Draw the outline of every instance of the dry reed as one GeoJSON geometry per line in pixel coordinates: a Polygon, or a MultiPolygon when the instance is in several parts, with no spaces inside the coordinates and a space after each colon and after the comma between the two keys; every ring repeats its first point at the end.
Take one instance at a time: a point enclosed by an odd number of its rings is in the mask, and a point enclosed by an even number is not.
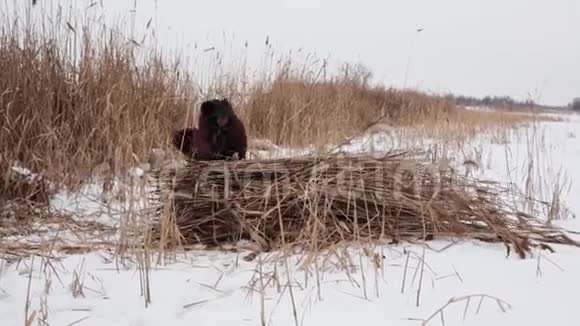
{"type": "MultiPolygon", "coordinates": [[[[62,13],[57,19],[42,16],[36,21],[19,20],[17,14],[4,12],[0,29],[0,165],[9,165],[18,162],[30,169],[66,186],[76,186],[89,178],[94,167],[104,162],[116,176],[131,166],[145,162],[153,148],[167,148],[172,130],[196,124],[193,117],[201,101],[209,97],[228,97],[235,104],[236,110],[246,124],[251,138],[265,138],[284,145],[304,145],[341,141],[358,133],[371,123],[379,120],[390,125],[405,126],[429,125],[438,130],[447,120],[468,120],[457,115],[457,108],[443,98],[410,91],[400,91],[372,84],[369,71],[358,66],[345,65],[335,73],[325,64],[292,64],[292,58],[279,58],[279,63],[268,67],[265,75],[250,83],[251,72],[224,71],[218,60],[208,68],[215,68],[215,75],[196,74],[183,58],[167,56],[159,49],[140,44],[125,36],[122,26],[107,26],[97,21],[83,20],[83,12],[62,13]]],[[[470,119],[470,125],[486,119],[470,119]]],[[[493,119],[497,124],[504,119],[493,119]]]]}
{"type": "MultiPolygon", "coordinates": [[[[500,183],[474,180],[457,174],[449,166],[427,163],[419,152],[390,152],[381,157],[367,155],[310,157],[263,161],[245,161],[191,162],[174,172],[159,171],[153,180],[161,183],[155,192],[159,209],[170,200],[181,235],[181,243],[216,245],[247,239],[259,244],[263,250],[279,248],[285,245],[295,245],[309,251],[322,249],[332,244],[355,241],[366,243],[382,240],[428,240],[437,237],[458,237],[503,242],[508,251],[512,248],[523,258],[536,245],[549,248],[549,243],[578,244],[557,227],[545,225],[541,219],[518,210],[505,199],[507,192],[516,191],[500,183]]],[[[164,234],[167,226],[164,222],[156,227],[158,233],[164,234]]]]}
{"type": "MultiPolygon", "coordinates": [[[[105,165],[104,173],[119,177],[126,175],[125,170],[149,159],[153,148],[168,148],[171,131],[194,124],[194,116],[201,101],[210,96],[229,97],[247,126],[250,138],[266,138],[283,145],[328,145],[359,134],[371,125],[379,122],[387,126],[419,126],[423,130],[449,130],[450,125],[461,126],[448,133],[461,140],[475,131],[500,125],[507,128],[523,124],[528,118],[521,116],[508,120],[503,114],[477,113],[457,108],[443,98],[412,91],[401,91],[371,84],[371,74],[364,68],[346,65],[334,75],[326,65],[291,66],[292,58],[282,59],[265,73],[269,75],[250,84],[245,73],[197,75],[186,68],[186,63],[178,57],[167,57],[158,49],[145,47],[124,36],[122,28],[82,20],[82,13],[62,15],[56,20],[46,16],[35,22],[20,20],[10,13],[3,11],[0,26],[0,163],[0,205],[13,211],[11,216],[21,216],[21,221],[35,212],[40,217],[50,216],[47,207],[51,192],[61,187],[74,188],[91,181],[97,166],[105,165]],[[27,167],[36,177],[32,178],[14,173],[12,168],[17,164],[27,167]]],[[[334,206],[317,207],[316,200],[328,199],[325,194],[314,192],[318,198],[298,197],[311,202],[300,204],[306,215],[318,216],[334,206]]],[[[356,228],[356,236],[372,238],[368,227],[375,224],[364,222],[365,229],[356,228]]],[[[289,234],[289,242],[297,241],[292,226],[280,228],[289,234]]],[[[349,225],[347,231],[333,232],[328,236],[353,238],[345,235],[353,231],[349,225]]],[[[307,226],[317,230],[322,224],[314,220],[307,226]]],[[[216,61],[216,71],[224,70],[216,61]]],[[[12,225],[13,219],[0,221],[12,225]]],[[[350,211],[352,203],[347,201],[346,206],[350,211]]],[[[297,168],[303,163],[290,163],[297,168]]],[[[308,233],[299,233],[300,237],[307,237],[308,233]]],[[[298,183],[304,187],[313,185],[298,183]]]]}

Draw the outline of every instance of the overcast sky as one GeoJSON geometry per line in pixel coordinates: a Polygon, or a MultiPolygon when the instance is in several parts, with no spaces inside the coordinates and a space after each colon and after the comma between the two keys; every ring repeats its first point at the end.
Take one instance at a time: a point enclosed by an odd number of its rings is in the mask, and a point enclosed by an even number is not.
{"type": "MultiPolygon", "coordinates": [[[[520,99],[531,99],[548,104],[564,104],[580,94],[580,0],[359,0],[355,1],[329,0],[229,0],[137,0],[137,26],[143,27],[151,17],[158,36],[162,43],[188,49],[195,44],[203,48],[223,44],[223,31],[231,37],[230,47],[241,47],[247,41],[249,45],[249,56],[263,55],[265,36],[270,37],[277,49],[286,50],[302,48],[306,52],[315,52],[318,56],[354,62],[359,61],[372,69],[377,79],[388,85],[400,86],[404,84],[407,63],[410,58],[407,86],[435,92],[451,92],[468,95],[507,95],[520,99]],[[424,32],[416,33],[417,28],[424,28],[424,32]]],[[[103,3],[110,17],[127,18],[135,0],[95,0],[103,3]]],[[[93,1],[77,0],[77,4],[88,4],[93,1]]],[[[102,10],[98,5],[91,10],[102,10]]]]}

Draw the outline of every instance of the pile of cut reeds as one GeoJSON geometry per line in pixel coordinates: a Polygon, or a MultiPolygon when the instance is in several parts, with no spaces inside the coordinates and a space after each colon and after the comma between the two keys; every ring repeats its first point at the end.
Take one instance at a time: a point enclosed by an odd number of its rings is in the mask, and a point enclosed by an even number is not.
{"type": "MultiPolygon", "coordinates": [[[[154,191],[157,222],[153,233],[156,240],[166,238],[169,233],[178,234],[182,244],[222,245],[244,239],[254,241],[267,251],[284,245],[297,245],[307,250],[318,250],[339,242],[351,241],[366,242],[385,240],[396,242],[400,240],[429,240],[435,237],[457,237],[504,243],[509,253],[512,247],[522,258],[535,246],[551,249],[548,243],[579,245],[562,230],[543,222],[540,210],[526,213],[517,209],[514,200],[533,200],[517,194],[514,189],[500,183],[471,179],[457,173],[448,165],[431,163],[420,152],[391,152],[384,155],[335,155],[323,157],[307,157],[258,161],[190,161],[186,165],[171,172],[157,171],[154,176],[159,185],[154,191]]],[[[540,203],[548,208],[548,203],[540,203]]]]}

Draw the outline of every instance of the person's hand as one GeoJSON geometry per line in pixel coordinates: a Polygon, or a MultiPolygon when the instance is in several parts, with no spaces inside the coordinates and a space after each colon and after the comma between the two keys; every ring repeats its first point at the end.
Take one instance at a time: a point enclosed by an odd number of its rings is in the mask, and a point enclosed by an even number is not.
{"type": "Polygon", "coordinates": [[[237,152],[236,152],[231,156],[231,160],[239,160],[239,156],[237,152]]]}

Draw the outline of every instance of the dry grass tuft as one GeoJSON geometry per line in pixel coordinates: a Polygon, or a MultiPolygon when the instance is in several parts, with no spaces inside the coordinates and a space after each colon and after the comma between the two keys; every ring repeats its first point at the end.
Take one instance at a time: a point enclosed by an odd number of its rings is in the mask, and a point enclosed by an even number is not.
{"type": "MultiPolygon", "coordinates": [[[[504,243],[509,253],[511,247],[523,258],[536,244],[549,249],[548,243],[578,244],[556,227],[546,226],[539,218],[517,210],[503,198],[511,189],[499,183],[479,181],[460,176],[447,166],[429,164],[416,152],[393,152],[379,158],[367,155],[349,156],[310,157],[265,161],[216,162],[191,162],[174,176],[159,175],[161,200],[157,203],[161,208],[165,197],[171,196],[175,212],[175,220],[181,231],[182,243],[218,245],[245,239],[259,244],[263,250],[275,249],[289,245],[298,245],[310,253],[341,242],[371,243],[380,240],[428,240],[437,237],[462,237],[504,243]]],[[[158,228],[157,233],[166,233],[158,228]]],[[[544,212],[537,210],[538,215],[544,212]]]]}
{"type": "Polygon", "coordinates": [[[412,125],[420,121],[442,121],[457,109],[444,99],[430,96],[416,92],[388,89],[383,86],[371,86],[370,75],[363,70],[344,69],[338,76],[321,80],[309,74],[295,74],[282,70],[273,82],[257,84],[239,110],[249,125],[249,131],[255,137],[271,139],[277,144],[296,146],[312,145],[317,143],[321,145],[342,141],[346,138],[358,134],[370,125],[382,122],[387,122],[394,125],[412,125]]]}
{"type": "Polygon", "coordinates": [[[27,171],[16,166],[9,167],[7,163],[0,161],[0,191],[0,205],[6,202],[15,200],[23,202],[27,202],[38,205],[47,206],[49,202],[49,199],[53,192],[48,181],[40,176],[38,175],[33,175],[27,171]]]}
{"type": "Polygon", "coordinates": [[[68,179],[79,179],[90,175],[91,168],[100,163],[107,162],[116,169],[144,161],[152,147],[163,147],[168,135],[197,96],[193,92],[193,83],[186,74],[181,74],[179,65],[170,65],[158,54],[137,49],[134,44],[129,43],[121,36],[102,27],[88,26],[75,32],[59,30],[57,26],[20,26],[17,21],[7,20],[0,27],[0,124],[0,152],[5,162],[19,161],[33,171],[43,173],[57,181],[73,181],[68,179]]]}

